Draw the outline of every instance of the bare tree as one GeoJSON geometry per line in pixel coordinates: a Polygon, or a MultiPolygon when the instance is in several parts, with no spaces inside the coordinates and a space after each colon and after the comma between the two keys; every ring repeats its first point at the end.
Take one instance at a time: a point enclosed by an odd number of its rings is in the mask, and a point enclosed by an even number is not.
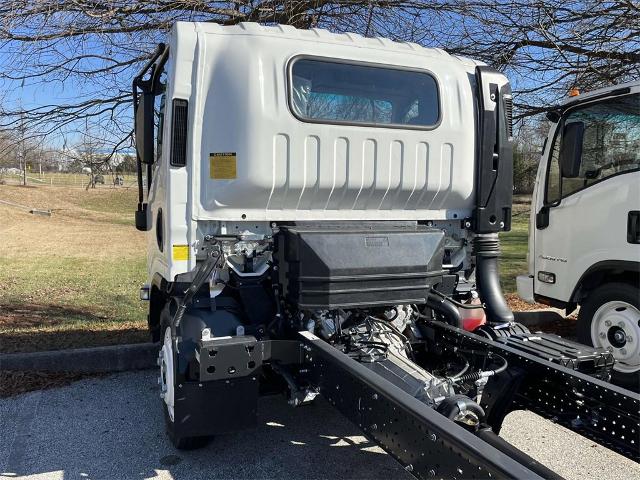
{"type": "Polygon", "coordinates": [[[86,189],[95,188],[98,176],[110,169],[110,164],[111,156],[105,153],[105,143],[103,139],[94,135],[91,133],[87,121],[87,126],[84,132],[82,132],[80,139],[71,149],[65,149],[63,153],[79,170],[88,176],[88,181],[86,189]]]}
{"type": "Polygon", "coordinates": [[[21,183],[26,186],[28,181],[28,173],[41,157],[42,147],[42,138],[34,134],[23,121],[18,126],[12,130],[6,129],[0,130],[0,170],[4,171],[11,168],[20,171],[21,183]]]}
{"type": "Polygon", "coordinates": [[[0,47],[4,54],[0,59],[0,89],[16,88],[21,85],[46,85],[48,89],[70,84],[77,93],[71,101],[64,96],[47,104],[25,109],[0,107],[0,127],[15,127],[23,116],[40,134],[59,133],[87,120],[101,128],[106,137],[117,139],[112,146],[115,151],[131,139],[130,80],[156,43],[165,37],[172,24],[178,20],[215,22],[226,25],[246,21],[289,24],[301,28],[323,27],[337,32],[350,31],[367,36],[384,36],[400,41],[412,41],[423,45],[444,47],[454,54],[478,58],[504,71],[512,78],[515,89],[517,118],[538,113],[543,105],[563,95],[572,86],[590,88],[640,77],[640,7],[633,0],[503,0],[335,0],[249,0],[227,1],[193,0],[106,0],[99,2],[91,0],[5,0],[0,6],[0,47]]]}

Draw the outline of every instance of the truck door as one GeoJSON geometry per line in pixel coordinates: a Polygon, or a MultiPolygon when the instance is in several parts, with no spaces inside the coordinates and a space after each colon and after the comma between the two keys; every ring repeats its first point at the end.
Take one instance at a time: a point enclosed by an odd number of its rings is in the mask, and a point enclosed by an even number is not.
{"type": "Polygon", "coordinates": [[[546,174],[539,176],[539,181],[544,182],[544,188],[540,185],[537,201],[534,240],[534,292],[538,295],[564,302],[569,301],[576,284],[587,269],[599,261],[629,258],[636,255],[635,246],[627,242],[627,227],[629,211],[640,208],[640,197],[638,191],[638,173],[640,166],[640,120],[639,95],[635,93],[579,105],[564,113],[557,126],[547,159],[546,174]]]}

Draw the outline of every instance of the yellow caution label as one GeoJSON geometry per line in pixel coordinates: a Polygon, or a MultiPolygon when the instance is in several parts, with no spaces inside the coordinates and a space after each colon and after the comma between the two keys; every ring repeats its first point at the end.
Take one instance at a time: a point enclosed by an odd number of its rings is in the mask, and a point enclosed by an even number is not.
{"type": "Polygon", "coordinates": [[[172,257],[174,261],[185,261],[189,260],[190,249],[188,245],[176,245],[174,244],[172,248],[172,257]]]}
{"type": "Polygon", "coordinates": [[[209,157],[210,167],[210,179],[218,179],[222,180],[235,179],[237,174],[236,167],[236,152],[227,152],[225,153],[210,153],[209,157]]]}

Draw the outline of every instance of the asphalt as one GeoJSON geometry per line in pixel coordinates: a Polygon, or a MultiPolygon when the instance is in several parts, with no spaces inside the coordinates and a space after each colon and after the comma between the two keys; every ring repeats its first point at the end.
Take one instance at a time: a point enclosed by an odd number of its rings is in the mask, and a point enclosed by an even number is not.
{"type": "MultiPolygon", "coordinates": [[[[412,478],[400,465],[361,435],[358,429],[322,400],[310,406],[292,410],[281,397],[267,397],[260,401],[258,428],[216,438],[205,448],[189,452],[176,452],[165,437],[154,371],[115,374],[106,378],[83,380],[62,388],[29,393],[0,401],[0,478],[59,479],[246,479],[281,478],[289,479],[399,479],[412,478]]],[[[528,412],[516,412],[507,417],[502,436],[568,479],[605,479],[640,478],[640,465],[528,412]]]]}

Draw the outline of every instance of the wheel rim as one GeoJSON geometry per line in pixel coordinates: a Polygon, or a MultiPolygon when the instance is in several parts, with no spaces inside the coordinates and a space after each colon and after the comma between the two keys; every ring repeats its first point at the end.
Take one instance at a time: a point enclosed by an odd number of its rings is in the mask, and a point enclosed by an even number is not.
{"type": "Polygon", "coordinates": [[[613,355],[616,361],[614,370],[624,373],[634,373],[640,371],[640,310],[627,302],[619,301],[612,301],[604,304],[597,309],[591,323],[591,338],[594,346],[608,349],[613,355]]]}
{"type": "Polygon", "coordinates": [[[174,401],[175,397],[174,392],[174,379],[173,356],[173,351],[171,335],[171,327],[166,327],[162,348],[160,349],[159,356],[160,376],[158,380],[161,390],[160,396],[163,400],[166,406],[171,421],[174,421],[174,401]]]}

